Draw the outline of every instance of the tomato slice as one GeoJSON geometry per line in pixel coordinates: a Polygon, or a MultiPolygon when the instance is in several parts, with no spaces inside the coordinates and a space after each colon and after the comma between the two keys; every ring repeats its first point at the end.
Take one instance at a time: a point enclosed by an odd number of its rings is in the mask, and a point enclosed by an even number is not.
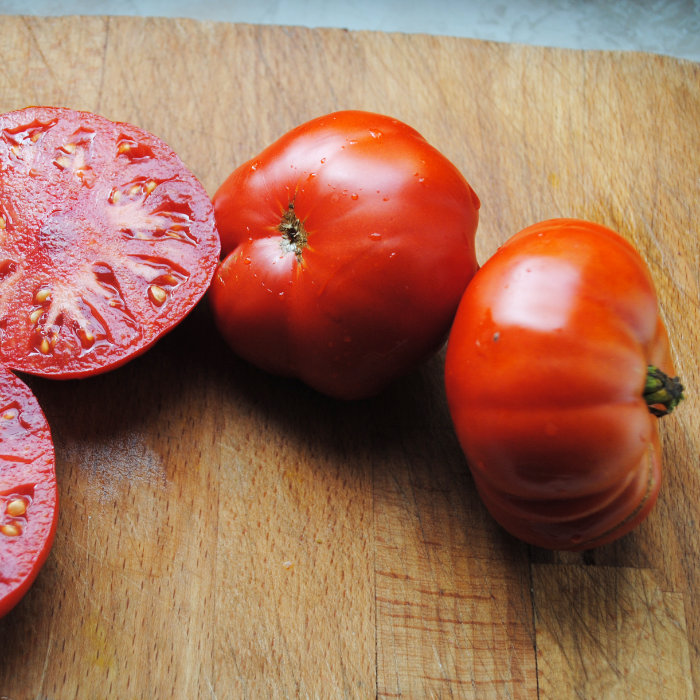
{"type": "Polygon", "coordinates": [[[166,143],[136,126],[111,121],[95,114],[54,107],[32,107],[0,115],[0,360],[12,368],[34,374],[59,378],[79,377],[111,369],[141,353],[183,318],[207,290],[217,263],[220,246],[210,199],[201,184],[166,143]]]}
{"type": "Polygon", "coordinates": [[[54,451],[50,430],[45,417],[31,390],[11,372],[0,366],[0,618],[10,611],[24,595],[32,584],[50,552],[57,524],[58,506],[54,451]]]}

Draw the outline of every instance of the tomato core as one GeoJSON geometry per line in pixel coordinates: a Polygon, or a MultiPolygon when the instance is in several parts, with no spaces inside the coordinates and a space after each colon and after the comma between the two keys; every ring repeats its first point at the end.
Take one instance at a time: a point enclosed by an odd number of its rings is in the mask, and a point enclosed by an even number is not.
{"type": "Polygon", "coordinates": [[[296,215],[294,211],[294,203],[290,202],[287,209],[284,213],[278,229],[282,234],[282,249],[286,252],[293,252],[299,261],[301,261],[304,248],[306,247],[307,241],[307,233],[302,222],[296,215]]]}

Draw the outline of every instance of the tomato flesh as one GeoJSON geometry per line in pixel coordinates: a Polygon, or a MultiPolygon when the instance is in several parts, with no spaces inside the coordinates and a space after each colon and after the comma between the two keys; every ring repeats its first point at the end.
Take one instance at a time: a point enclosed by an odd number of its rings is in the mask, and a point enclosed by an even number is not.
{"type": "Polygon", "coordinates": [[[363,398],[381,390],[390,381],[416,367],[443,344],[462,292],[477,268],[474,245],[480,201],[459,170],[412,128],[388,116],[356,111],[332,113],[299,126],[234,171],[213,197],[224,258],[212,283],[211,300],[218,327],[232,348],[243,358],[270,372],[296,377],[327,395],[347,399],[363,398]]]}
{"type": "Polygon", "coordinates": [[[661,458],[656,417],[651,414],[643,395],[650,364],[672,374],[668,340],[660,316],[652,280],[640,255],[618,234],[594,223],[563,219],[539,223],[522,231],[502,246],[475,276],[460,304],[448,343],[445,374],[448,401],[454,425],[483,501],[497,521],[513,534],[530,543],[548,548],[578,550],[603,545],[630,531],[650,513],[658,494],[661,480],[661,458]]]}
{"type": "Polygon", "coordinates": [[[0,366],[0,617],[9,612],[27,592],[49,554],[54,539],[58,513],[58,501],[53,444],[48,424],[35,398],[29,388],[11,372],[0,366]]]}
{"type": "Polygon", "coordinates": [[[57,378],[78,377],[114,368],[146,349],[183,318],[205,292],[215,269],[220,246],[209,198],[197,179],[163,141],[133,125],[113,122],[95,114],[50,107],[36,107],[0,115],[0,359],[14,369],[57,378]]]}

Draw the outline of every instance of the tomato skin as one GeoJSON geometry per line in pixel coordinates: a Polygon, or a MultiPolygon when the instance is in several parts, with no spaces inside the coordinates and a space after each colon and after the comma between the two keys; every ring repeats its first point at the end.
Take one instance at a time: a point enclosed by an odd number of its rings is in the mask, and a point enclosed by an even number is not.
{"type": "Polygon", "coordinates": [[[478,221],[479,199],[459,171],[411,127],[386,116],[354,110],[325,115],[297,127],[232,173],[212,198],[225,257],[212,282],[210,297],[218,327],[236,354],[272,373],[296,377],[323,393],[346,400],[368,397],[430,356],[445,340],[462,292],[478,267],[473,243],[478,221]],[[304,240],[296,246],[279,227],[292,215],[302,224],[304,240]]]}
{"type": "Polygon", "coordinates": [[[50,430],[45,417],[30,389],[17,377],[0,365],[0,617],[6,615],[21,599],[31,586],[49,554],[54,540],[58,516],[58,497],[55,470],[54,450],[50,430]]]}
{"type": "Polygon", "coordinates": [[[672,371],[667,334],[660,319],[655,291],[649,272],[639,254],[618,234],[598,224],[568,218],[540,222],[516,234],[489,259],[475,276],[461,302],[448,342],[445,367],[447,398],[454,425],[482,499],[493,516],[508,531],[528,543],[552,549],[582,550],[605,544],[630,531],[648,515],[657,497],[661,479],[661,458],[656,417],[652,416],[643,397],[648,365],[654,365],[670,375],[672,371]]]}
{"type": "Polygon", "coordinates": [[[31,107],[0,115],[0,360],[15,370],[58,379],[83,377],[115,368],[145,351],[189,313],[208,288],[218,262],[220,246],[210,198],[196,177],[161,139],[134,125],[112,121],[96,114],[55,107],[31,107]]]}

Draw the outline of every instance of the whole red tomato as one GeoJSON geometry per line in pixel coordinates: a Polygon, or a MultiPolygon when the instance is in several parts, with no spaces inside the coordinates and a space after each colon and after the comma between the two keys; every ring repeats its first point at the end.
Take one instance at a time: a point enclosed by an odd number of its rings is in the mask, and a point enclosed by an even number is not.
{"type": "Polygon", "coordinates": [[[657,497],[661,478],[661,460],[656,416],[674,408],[682,389],[672,375],[667,336],[659,316],[655,291],[645,264],[630,244],[613,231],[593,223],[566,219],[541,222],[512,237],[477,273],[462,299],[448,342],[445,373],[448,403],[454,424],[482,499],[496,520],[518,538],[547,548],[581,550],[604,544],[628,532],[647,516],[657,497]]]}
{"type": "Polygon", "coordinates": [[[54,540],[58,514],[58,500],[54,460],[54,449],[49,426],[30,388],[0,364],[0,618],[9,612],[27,592],[48,556],[54,540]]]}
{"type": "Polygon", "coordinates": [[[215,215],[225,257],[214,278],[210,293],[217,326],[236,353],[269,372],[297,377],[324,394],[347,399],[369,396],[431,355],[444,342],[460,298],[477,267],[474,246],[479,200],[458,169],[412,128],[392,118],[362,111],[344,111],[317,118],[294,129],[231,174],[214,196],[215,215]]]}

